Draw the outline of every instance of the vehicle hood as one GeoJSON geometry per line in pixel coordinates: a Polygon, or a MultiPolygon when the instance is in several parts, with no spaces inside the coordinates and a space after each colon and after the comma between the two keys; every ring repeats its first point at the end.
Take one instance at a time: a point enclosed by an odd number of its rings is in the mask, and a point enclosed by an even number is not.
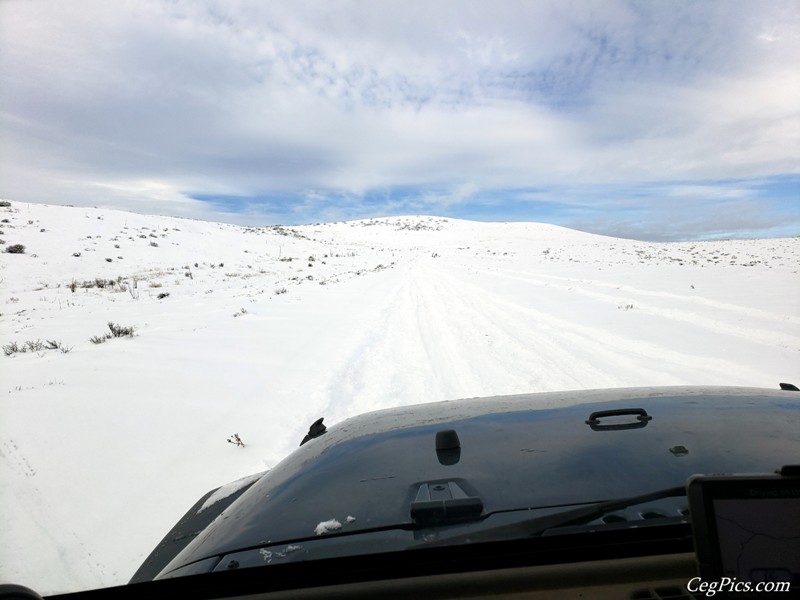
{"type": "Polygon", "coordinates": [[[770,471],[800,457],[800,393],[747,388],[671,387],[530,394],[440,402],[367,413],[331,427],[325,434],[306,443],[262,477],[227,508],[174,559],[164,572],[215,556],[221,556],[241,550],[336,536],[416,527],[410,507],[419,497],[421,486],[454,483],[467,497],[480,499],[482,516],[508,511],[567,506],[629,496],[683,484],[691,474],[770,471]],[[587,422],[593,412],[616,409],[643,409],[649,419],[632,415],[587,422]],[[455,430],[460,448],[436,452],[437,431],[455,430]]]}

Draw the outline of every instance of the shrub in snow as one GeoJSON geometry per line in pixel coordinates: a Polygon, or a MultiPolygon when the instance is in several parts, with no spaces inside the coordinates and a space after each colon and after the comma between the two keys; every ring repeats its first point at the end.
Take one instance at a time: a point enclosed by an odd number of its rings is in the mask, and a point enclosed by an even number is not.
{"type": "Polygon", "coordinates": [[[159,293],[157,296],[158,299],[163,299],[170,296],[169,292],[161,292],[163,293],[159,293]]]}
{"type": "Polygon", "coordinates": [[[20,345],[14,342],[3,346],[3,351],[6,356],[10,356],[16,353],[38,352],[44,350],[61,350],[62,353],[67,353],[73,348],[65,346],[60,342],[49,340],[47,342],[43,342],[40,340],[29,340],[20,345]]]}
{"type": "Polygon", "coordinates": [[[236,433],[226,440],[230,443],[240,447],[245,447],[245,445],[237,433],[236,433]]]}
{"type": "Polygon", "coordinates": [[[46,344],[46,348],[52,350],[59,350],[65,354],[71,351],[73,347],[63,345],[63,343],[59,341],[51,340],[47,340],[46,344]]]}
{"type": "Polygon", "coordinates": [[[108,322],[108,326],[111,333],[114,337],[132,337],[134,333],[134,326],[121,326],[112,322],[108,322]]]}
{"type": "Polygon", "coordinates": [[[0,207],[10,207],[11,205],[12,204],[8,201],[0,201],[0,207]]]}
{"type": "Polygon", "coordinates": [[[6,253],[21,254],[25,252],[25,246],[21,244],[15,244],[7,247],[4,252],[6,253]]]}
{"type": "Polygon", "coordinates": [[[93,280],[84,281],[79,284],[74,280],[66,286],[74,291],[74,288],[79,286],[84,289],[98,288],[102,289],[109,288],[115,291],[126,291],[126,287],[121,275],[115,279],[96,278],[93,280]]]}
{"type": "Polygon", "coordinates": [[[109,331],[99,336],[94,336],[90,338],[90,341],[95,344],[100,344],[114,337],[132,337],[134,334],[134,327],[130,326],[124,327],[112,322],[108,322],[109,331]]]}
{"type": "Polygon", "coordinates": [[[279,295],[287,293],[287,292],[286,288],[278,288],[274,290],[274,294],[277,295],[279,295]]]}
{"type": "Polygon", "coordinates": [[[150,244],[150,246],[154,247],[158,247],[158,243],[154,241],[151,241],[150,244]]]}

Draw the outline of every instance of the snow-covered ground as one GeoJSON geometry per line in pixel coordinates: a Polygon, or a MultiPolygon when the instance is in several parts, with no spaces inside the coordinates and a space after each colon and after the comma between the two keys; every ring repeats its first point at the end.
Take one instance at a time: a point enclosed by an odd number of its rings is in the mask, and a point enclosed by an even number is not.
{"type": "Polygon", "coordinates": [[[479,223],[432,217],[402,217],[298,227],[251,228],[106,210],[13,203],[0,211],[2,248],[23,243],[25,254],[0,253],[0,339],[7,354],[0,363],[0,582],[17,582],[48,594],[125,583],[159,540],[199,497],[216,486],[271,467],[297,446],[312,422],[322,415],[329,426],[358,413],[386,407],[473,396],[640,385],[713,384],[776,387],[780,381],[800,382],[800,238],[656,244],[602,237],[537,223],[479,223]],[[93,341],[110,333],[108,323],[134,328],[134,335],[93,341]],[[236,432],[246,447],[226,442],[236,432]]]}

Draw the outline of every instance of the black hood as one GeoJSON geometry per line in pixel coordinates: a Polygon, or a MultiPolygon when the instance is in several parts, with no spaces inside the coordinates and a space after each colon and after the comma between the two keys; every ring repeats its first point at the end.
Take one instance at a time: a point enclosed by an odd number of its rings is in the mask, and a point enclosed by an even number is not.
{"type": "MultiPolygon", "coordinates": [[[[668,387],[530,394],[442,402],[367,413],[329,428],[322,436],[310,440],[261,478],[225,510],[170,563],[163,573],[212,557],[221,557],[241,550],[319,542],[339,536],[369,535],[371,543],[389,531],[419,529],[420,519],[412,514],[411,505],[445,485],[448,498],[463,498],[467,513],[476,511],[483,517],[514,511],[568,506],[636,495],[658,489],[683,485],[691,474],[769,471],[800,458],[800,393],[743,388],[668,387]],[[605,416],[604,411],[623,411],[621,416],[605,416]]],[[[273,553],[262,550],[264,558],[273,553]]]]}

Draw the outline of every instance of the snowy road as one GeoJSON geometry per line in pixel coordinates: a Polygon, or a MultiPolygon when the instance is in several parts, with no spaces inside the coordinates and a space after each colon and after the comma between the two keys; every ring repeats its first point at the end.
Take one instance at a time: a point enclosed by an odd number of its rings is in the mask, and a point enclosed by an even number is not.
{"type": "Polygon", "coordinates": [[[362,332],[354,337],[344,362],[334,371],[323,394],[329,402],[317,410],[320,415],[331,415],[330,421],[384,406],[388,402],[411,403],[453,398],[542,391],[645,385],[700,384],[747,385],[764,379],[765,367],[774,371],[773,378],[797,370],[792,361],[800,344],[798,318],[691,294],[667,293],[640,283],[637,287],[615,285],[612,272],[605,280],[581,280],[545,273],[533,275],[487,267],[478,269],[443,258],[418,257],[399,264],[393,271],[373,276],[370,302],[352,309],[364,315],[362,332]]]}

